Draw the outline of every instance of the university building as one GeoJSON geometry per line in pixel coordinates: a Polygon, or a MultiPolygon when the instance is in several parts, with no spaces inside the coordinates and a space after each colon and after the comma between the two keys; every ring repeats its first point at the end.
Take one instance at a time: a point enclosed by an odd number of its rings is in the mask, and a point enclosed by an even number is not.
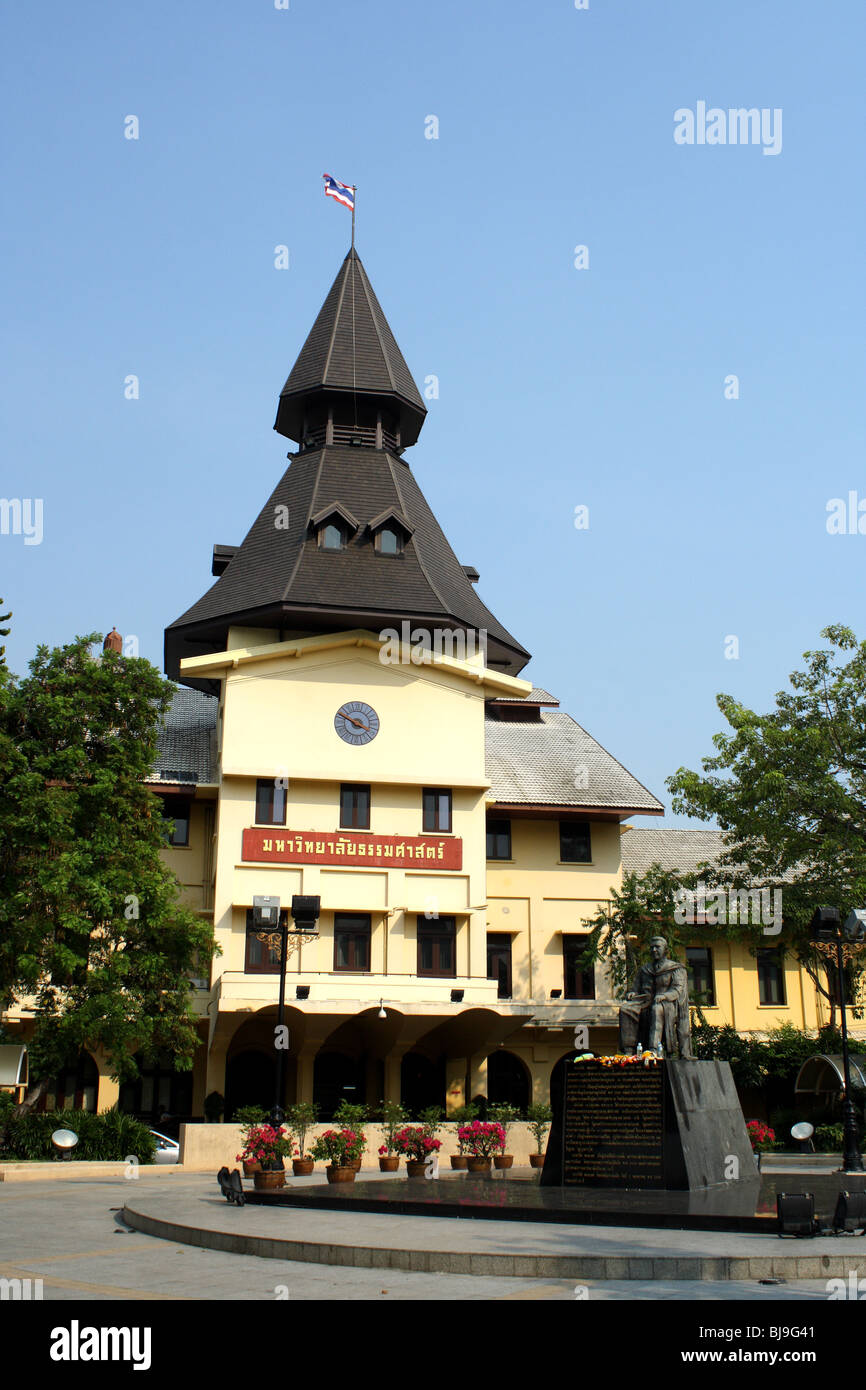
{"type": "MultiPolygon", "coordinates": [[[[479,598],[477,570],[457,558],[413,475],[408,455],[423,426],[426,408],[355,250],[347,255],[279,397],[275,429],[295,445],[286,470],[241,543],[213,546],[213,586],[165,630],[165,670],[181,686],[167,717],[151,782],[174,826],[166,854],[189,904],[212,923],[220,949],[207,976],[193,982],[201,1042],[192,1074],[176,1074],[168,1057],[119,1094],[99,1056],[83,1055],[58,1082],[54,1103],[113,1104],[148,1116],[201,1117],[206,1094],[222,1093],[228,1118],[239,1104],[273,1102],[279,957],[252,924],[254,897],[277,896],[286,913],[295,894],[320,896],[319,938],[296,943],[288,960],[286,1020],[289,1038],[285,1101],[316,1100],[326,1120],[340,1099],[454,1107],[478,1095],[519,1105],[547,1099],[583,1024],[594,1052],[617,1051],[617,1007],[603,971],[581,968],[587,920],[628,870],[659,861],[684,869],[719,852],[710,832],[629,829],[629,817],[664,814],[662,804],[542,688],[522,677],[530,654],[479,598]]],[[[786,1019],[810,1028],[823,1021],[821,1000],[798,967],[707,940],[700,930],[688,961],[708,1019],[759,1032],[786,1019]]],[[[7,1019],[27,1036],[26,1006],[7,1019]]]]}

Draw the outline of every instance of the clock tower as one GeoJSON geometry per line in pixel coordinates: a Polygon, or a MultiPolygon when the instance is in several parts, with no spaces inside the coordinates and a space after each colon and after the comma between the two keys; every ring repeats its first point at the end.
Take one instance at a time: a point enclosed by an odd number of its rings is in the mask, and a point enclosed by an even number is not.
{"type": "Polygon", "coordinates": [[[170,677],[213,693],[215,685],[181,672],[180,661],[225,650],[240,638],[250,646],[354,629],[411,632],[413,641],[434,641],[435,633],[463,634],[471,644],[482,633],[488,668],[516,677],[530,655],[496,619],[476,593],[477,572],[457,559],[415,478],[404,454],[417,441],[427,410],[355,249],[347,255],[280,394],[274,429],[298,446],[287,469],[240,545],[214,545],[212,567],[217,582],[165,630],[165,670],[170,677]]]}

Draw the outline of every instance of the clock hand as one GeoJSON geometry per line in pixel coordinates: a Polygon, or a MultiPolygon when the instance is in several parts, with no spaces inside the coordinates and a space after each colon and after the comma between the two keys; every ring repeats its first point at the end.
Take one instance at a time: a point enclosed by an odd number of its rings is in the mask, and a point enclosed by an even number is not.
{"type": "Polygon", "coordinates": [[[356,727],[366,731],[368,730],[368,725],[361,721],[354,718],[346,713],[345,711],[341,710],[338,714],[356,727]]]}

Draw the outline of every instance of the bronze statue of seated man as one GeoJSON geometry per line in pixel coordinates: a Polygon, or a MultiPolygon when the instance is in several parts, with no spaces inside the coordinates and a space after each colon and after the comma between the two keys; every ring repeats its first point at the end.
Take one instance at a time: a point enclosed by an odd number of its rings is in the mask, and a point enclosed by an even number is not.
{"type": "Polygon", "coordinates": [[[668,958],[666,938],[657,935],[651,941],[651,960],[639,968],[630,990],[621,1005],[619,1015],[620,1043],[623,1054],[634,1055],[639,1044],[644,1048],[667,1057],[691,1058],[687,970],[685,966],[668,958]]]}

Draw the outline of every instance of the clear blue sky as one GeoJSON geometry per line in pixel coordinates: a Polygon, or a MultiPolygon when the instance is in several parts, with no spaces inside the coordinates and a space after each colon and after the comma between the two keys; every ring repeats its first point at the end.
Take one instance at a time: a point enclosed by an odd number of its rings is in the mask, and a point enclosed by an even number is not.
{"type": "Polygon", "coordinates": [[[321,172],[358,185],[357,246],[416,380],[436,373],[441,391],[409,460],[461,561],[481,570],[480,595],[534,656],[529,673],[667,804],[664,777],[710,752],[720,689],[764,710],[828,621],[848,621],[862,636],[865,536],[828,536],[826,501],[866,487],[864,463],[864,247],[863,69],[866,11],[859,0],[594,1],[582,12],[569,0],[441,0],[434,6],[386,0],[293,0],[287,12],[267,0],[6,6],[2,79],[3,154],[3,496],[44,499],[43,544],[0,535],[0,593],[15,612],[9,664],[22,672],[36,645],[115,625],[161,668],[163,629],[209,586],[212,543],[239,543],[285,466],[286,442],[271,431],[278,393],[348,246],[350,213],[322,196],[321,172]],[[782,151],[674,143],[674,111],[698,105],[782,109],[782,151]],[[590,506],[590,530],[574,529],[575,505],[590,506]],[[123,399],[127,374],[140,377],[140,400],[123,399]],[[589,270],[573,268],[575,245],[589,246],[589,270]],[[290,247],[290,269],[274,269],[276,245],[290,247]],[[739,376],[740,399],[724,399],[724,378],[739,376]],[[139,117],[140,139],[124,139],[124,117],[139,117]],[[724,659],[726,636],[739,638],[739,660],[724,659]],[[439,140],[425,139],[426,116],[439,117],[439,140]]]}

